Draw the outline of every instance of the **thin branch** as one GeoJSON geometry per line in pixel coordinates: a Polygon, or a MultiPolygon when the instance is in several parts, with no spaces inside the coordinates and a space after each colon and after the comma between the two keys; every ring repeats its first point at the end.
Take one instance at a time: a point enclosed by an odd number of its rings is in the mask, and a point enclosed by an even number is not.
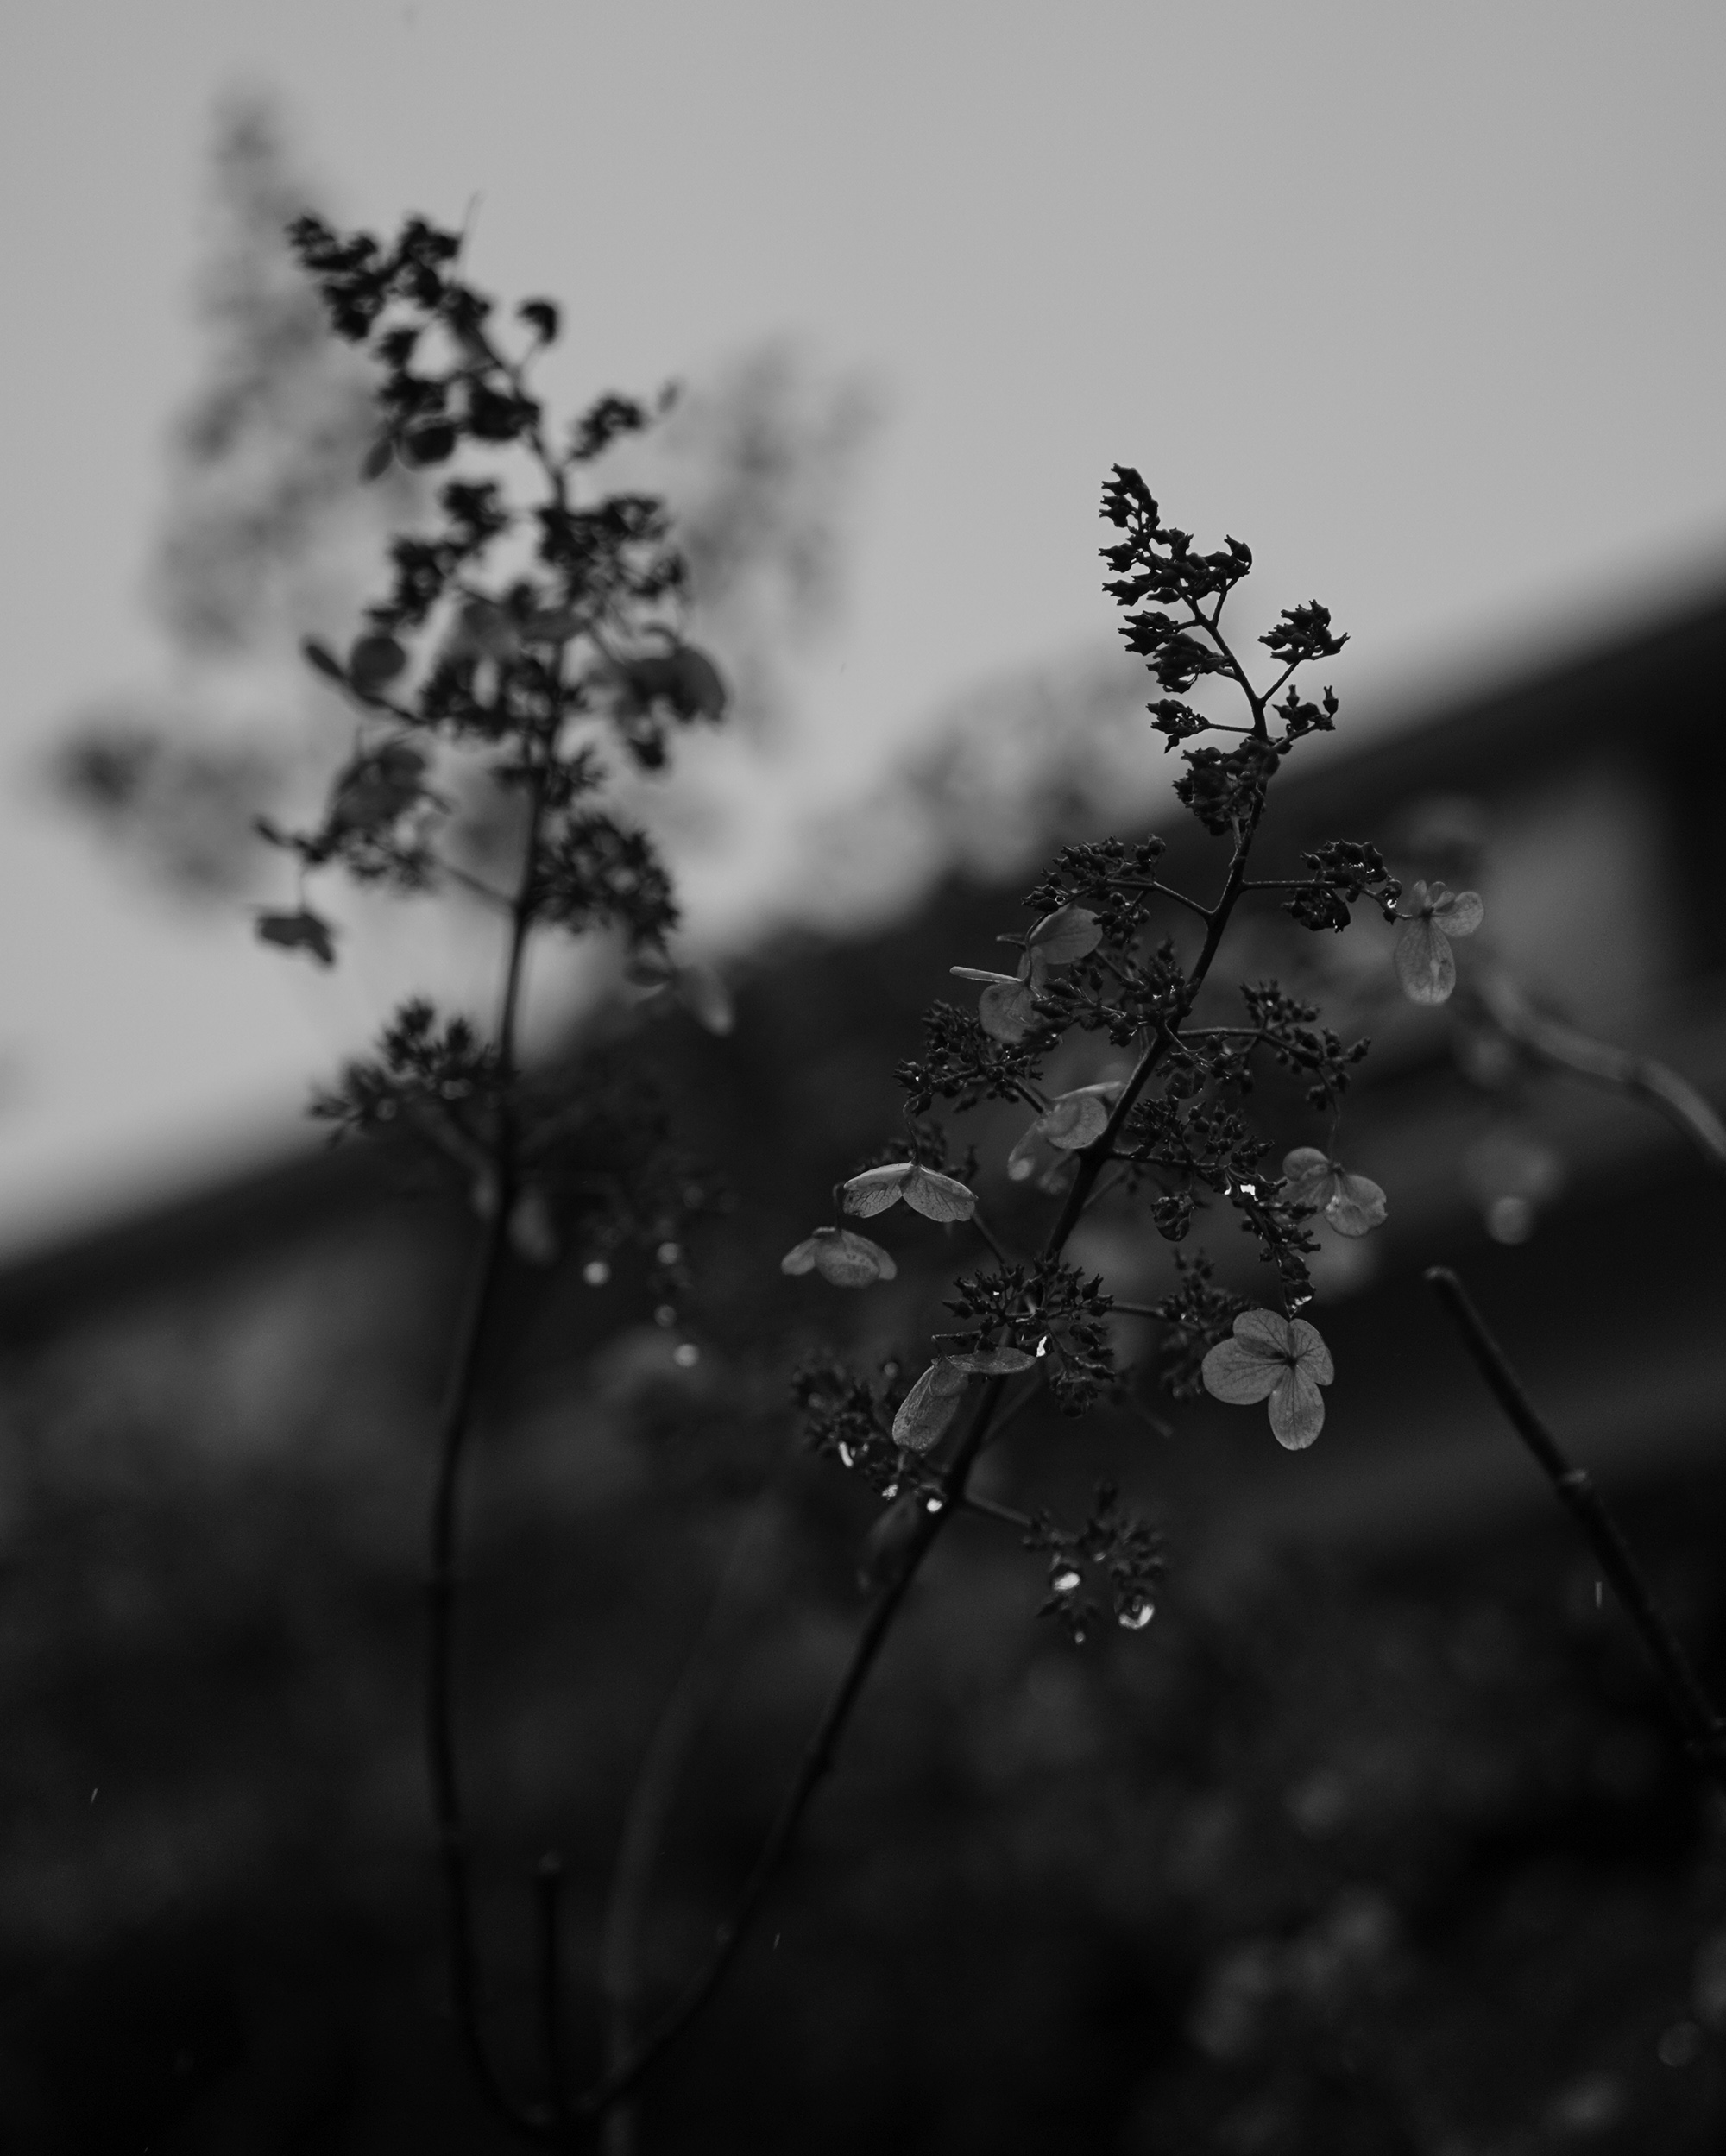
{"type": "Polygon", "coordinates": [[[437,870],[485,901],[507,912],[513,912],[514,902],[509,895],[440,856],[433,855],[433,861],[437,870]]]}
{"type": "MultiPolygon", "coordinates": [[[[482,1346],[501,1279],[516,1172],[514,1127],[507,1103],[501,1106],[491,1160],[496,1199],[476,1257],[440,1422],[431,1516],[425,1716],[427,1755],[434,1820],[444,1888],[451,2002],[459,2039],[482,2094],[498,2115],[519,2133],[535,2133],[539,2122],[513,2102],[491,2063],[480,2021],[478,1970],[471,1885],[454,1723],[454,1640],[461,1472],[471,1425],[482,1346]]],[[[545,794],[543,782],[534,783],[496,1028],[500,1081],[506,1093],[515,1075],[517,1024],[526,949],[533,925],[532,879],[545,794]]]]}
{"type": "MultiPolygon", "coordinates": [[[[1200,901],[1180,891],[1153,879],[1147,887],[1153,893],[1167,898],[1185,907],[1208,924],[1212,917],[1213,910],[1205,906],[1200,901]]],[[[1231,729],[1226,730],[1246,732],[1250,729],[1231,729]]]]}
{"type": "MultiPolygon", "coordinates": [[[[660,1712],[628,1799],[605,1913],[601,1950],[601,1989],[606,2005],[607,2065],[615,2070],[627,2060],[634,2043],[640,1990],[641,1945],[655,1865],[683,1768],[711,1697],[739,1584],[752,1574],[755,1541],[767,1516],[764,1502],[779,1462],[776,1460],[733,1542],[695,1642],[660,1712]]],[[[634,2107],[623,2096],[611,2104],[605,2119],[605,2156],[633,2156],[636,2142],[634,2107]]]]}
{"type": "MultiPolygon", "coordinates": [[[[1029,1515],[967,1491],[961,1502],[963,1510],[1024,1533],[1030,1531],[1035,1524],[1029,1515]]],[[[999,1426],[992,1434],[998,1436],[999,1426]]]]}
{"type": "Polygon", "coordinates": [[[507,2122],[520,2130],[531,2123],[508,2096],[493,2066],[479,2024],[477,1964],[468,1857],[453,1722],[452,1675],[459,1473],[476,1386],[480,1350],[501,1276],[508,1207],[503,1194],[485,1227],[472,1272],[440,1424],[432,1512],[425,1709],[428,1767],[438,1855],[444,1883],[451,2005],[459,2041],[484,2099],[507,2122]]]}
{"type": "Polygon", "coordinates": [[[970,1216],[970,1222],[985,1242],[998,1262],[1005,1264],[1014,1262],[1007,1248],[987,1224],[979,1207],[970,1216]]]}
{"type": "Polygon", "coordinates": [[[1424,1274],[1455,1324],[1488,1387],[1552,1484],[1556,1494],[1575,1517],[1655,1667],[1691,1753],[1723,1794],[1726,1795],[1726,1724],[1698,1680],[1681,1643],[1621,1530],[1585,1470],[1573,1466],[1539,1415],[1458,1277],[1448,1268],[1433,1267],[1424,1274]]]}
{"type": "Polygon", "coordinates": [[[719,1986],[759,1914],[765,1894],[789,1853],[812,1797],[835,1761],[841,1738],[921,1563],[961,1505],[968,1476],[987,1433],[994,1409],[1007,1381],[998,1377],[988,1380],[965,1437],[942,1479],[940,1509],[919,1512],[917,1531],[896,1576],[879,1594],[843,1673],[817,1724],[769,1836],[729,1917],[719,1928],[707,1962],[677,2002],[627,2058],[608,2071],[578,2102],[577,2110],[589,2116],[599,2115],[627,2092],[685,2030],[719,1986]]]}
{"type": "Polygon", "coordinates": [[[1506,1037],[1539,1060],[1581,1077],[1644,1099],[1683,1132],[1714,1172],[1726,1174],[1726,1125],[1702,1094],[1667,1065],[1651,1056],[1611,1047],[1538,1012],[1514,983],[1502,976],[1475,987],[1475,998],[1506,1037]]]}

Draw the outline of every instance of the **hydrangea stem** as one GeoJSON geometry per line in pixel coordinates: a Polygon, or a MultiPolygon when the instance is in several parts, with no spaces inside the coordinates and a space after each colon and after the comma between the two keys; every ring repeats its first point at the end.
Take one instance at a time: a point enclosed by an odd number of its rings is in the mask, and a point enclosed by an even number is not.
{"type": "Polygon", "coordinates": [[[1578,1524],[1653,1661],[1691,1754],[1723,1794],[1726,1796],[1726,1724],[1700,1683],[1666,1613],[1621,1529],[1586,1471],[1572,1465],[1539,1415],[1458,1277],[1448,1268],[1433,1267],[1424,1274],[1455,1324],[1489,1389],[1578,1524]]]}

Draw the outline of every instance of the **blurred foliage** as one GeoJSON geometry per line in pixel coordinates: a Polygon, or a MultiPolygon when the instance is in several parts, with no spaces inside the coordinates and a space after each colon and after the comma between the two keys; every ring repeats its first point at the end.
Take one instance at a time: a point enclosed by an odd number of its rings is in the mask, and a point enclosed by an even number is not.
{"type": "MultiPolygon", "coordinates": [[[[1726,2113],[1719,1839],[1634,1649],[1555,1522],[1373,1563],[1281,1553],[1183,1516],[1183,1475],[1225,1415],[1201,1407],[1171,1443],[1131,1415],[1019,1428],[985,1486],[1011,1503],[1017,1458],[1054,1452],[1078,1513],[1099,1476],[1170,1508],[1172,1572],[1152,1625],[1078,1647],[1035,1616],[1043,1577],[993,1521],[961,1522],[917,1596],[794,1868],[733,1989],[647,2092],[645,2149],[1415,2151],[1711,2150],[1726,2113]]],[[[7,1365],[0,1947],[7,1990],[0,2115],[32,2150],[471,2150],[492,2146],[448,2040],[419,1758],[420,1511],[432,1398],[470,1217],[455,1195],[362,1185],[293,1232],[263,1232],[21,1333],[7,1365]]],[[[555,1846],[569,1863],[571,1990],[589,2027],[607,1868],[636,1764],[725,1579],[706,1712],[677,1795],[644,1957],[650,1998],[689,1969],[746,1864],[862,1609],[854,1572],[879,1501],[794,1445],[778,1373],[800,1351],[880,1354],[929,1288],[901,1235],[901,1277],[854,1299],[779,1274],[777,1260],[819,1193],[855,1158],[876,1105],[789,1044],[821,1041],[835,1069],[883,1069],[974,899],[891,941],[790,955],[744,986],[738,1030],[722,1041],[677,1020],[661,1052],[692,1140],[732,1162],[748,1201],[705,1229],[677,1329],[654,1323],[646,1277],[518,1268],[490,1381],[475,1493],[462,1694],[497,2029],[526,2042],[532,1862],[555,1846]]],[[[1722,1660],[1718,1478],[1631,1517],[1686,1635],[1722,1660]]]]}

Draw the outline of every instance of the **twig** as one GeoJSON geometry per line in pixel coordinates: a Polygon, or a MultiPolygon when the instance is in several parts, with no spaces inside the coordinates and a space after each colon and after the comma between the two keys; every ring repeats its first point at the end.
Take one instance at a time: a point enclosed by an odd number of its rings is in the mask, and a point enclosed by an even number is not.
{"type": "Polygon", "coordinates": [[[1681,1644],[1619,1527],[1585,1470],[1573,1466],[1540,1417],[1456,1274],[1446,1267],[1433,1267],[1424,1273],[1460,1332],[1487,1385],[1551,1482],[1559,1500],[1572,1512],[1655,1666],[1691,1753],[1722,1793],[1726,1795],[1726,1724],[1697,1678],[1681,1644]]]}
{"type": "MultiPolygon", "coordinates": [[[[454,1717],[454,1636],[461,1472],[472,1421],[482,1350],[501,1278],[515,1176],[513,1125],[505,1105],[500,1111],[491,1163],[495,1179],[495,1202],[476,1257],[439,1428],[432,1506],[425,1715],[428,1768],[435,1826],[444,1884],[451,2002],[458,2035],[482,2095],[501,2119],[519,2133],[534,2134],[539,2123],[511,2100],[490,2060],[480,2021],[477,1958],[454,1717]]],[[[517,1022],[526,949],[533,924],[532,875],[544,799],[543,782],[534,785],[496,1029],[501,1085],[506,1089],[514,1075],[517,1022]]]]}
{"type": "Polygon", "coordinates": [[[1502,977],[1476,985],[1475,994],[1481,1007],[1508,1038],[1537,1059],[1579,1076],[1642,1098],[1670,1120],[1691,1141],[1713,1170],[1726,1175],[1726,1126],[1703,1095],[1669,1066],[1651,1056],[1611,1047],[1538,1012],[1515,984],[1502,977]]]}
{"type": "Polygon", "coordinates": [[[809,1744],[769,1836],[730,1916],[720,1927],[707,1962],[670,2011],[624,2060],[614,2067],[579,2100],[577,2109],[586,2115],[597,2115],[628,2091],[690,2024],[720,1984],[758,1917],[765,1896],[790,1851],[814,1793],[834,1765],[844,1731],[922,1561],[960,1505],[967,1479],[1006,1379],[989,1379],[964,1440],[942,1478],[941,1507],[919,1513],[917,1536],[908,1548],[897,1576],[881,1591],[809,1744]]]}
{"type": "MultiPolygon", "coordinates": [[[[601,1990],[606,2004],[607,2068],[620,2069],[634,2046],[640,1986],[641,1942],[654,1869],[680,1774],[708,1704],[736,1590],[767,1514],[763,1502],[774,1478],[772,1468],[732,1545],[696,1638],[661,1709],[627,1801],[604,1918],[601,1951],[601,1990]]],[[[612,2103],[605,2116],[605,2156],[633,2156],[636,2145],[634,2108],[624,2096],[612,2103]]]]}
{"type": "Polygon", "coordinates": [[[506,2094],[486,2048],[479,2020],[476,1958],[466,1840],[454,1730],[452,1686],[457,1538],[460,1467],[476,1390],[480,1350],[501,1277],[508,1206],[500,1193],[500,1203],[487,1222],[470,1282],[440,1428],[432,1512],[425,1715],[428,1768],[440,1866],[444,1881],[451,2004],[459,2039],[483,2096],[504,2120],[520,2129],[530,2123],[506,2094]]]}

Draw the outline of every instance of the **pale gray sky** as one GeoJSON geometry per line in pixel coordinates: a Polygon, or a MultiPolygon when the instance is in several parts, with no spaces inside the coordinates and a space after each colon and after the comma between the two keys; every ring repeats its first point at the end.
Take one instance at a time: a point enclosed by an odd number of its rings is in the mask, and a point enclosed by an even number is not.
{"type": "Polygon", "coordinates": [[[1357,640],[1337,678],[1369,724],[1439,676],[1465,676],[1726,574],[1726,312],[1718,238],[1726,197],[1726,10],[1713,3],[1325,3],[711,0],[24,0],[0,31],[0,154],[5,170],[8,681],[0,782],[6,992],[0,1012],[0,1246],[102,1212],[284,1129],[306,1082],[375,1015],[365,980],[321,980],[255,950],[243,918],[189,921],[120,873],[47,803],[31,774],[57,720],[162,662],[140,589],[167,423],[198,367],[189,299],[212,106],[234,86],[270,89],[339,214],[380,226],[412,207],[454,223],[478,193],[475,274],[504,293],[545,289],[567,301],[570,392],[693,375],[780,331],[884,386],[891,413],[866,476],[846,621],[804,683],[806,740],[860,765],[968,683],[1112,635],[1098,583],[1096,491],[1109,463],[1138,463],[1177,521],[1254,543],[1267,607],[1320,596],[1357,640]]]}

